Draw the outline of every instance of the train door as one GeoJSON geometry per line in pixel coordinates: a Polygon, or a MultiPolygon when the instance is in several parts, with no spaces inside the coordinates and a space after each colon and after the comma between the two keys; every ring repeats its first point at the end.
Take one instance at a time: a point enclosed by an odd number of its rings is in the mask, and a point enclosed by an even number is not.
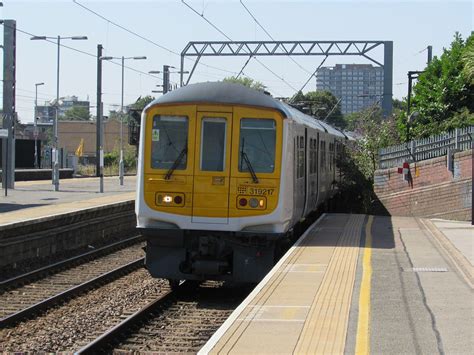
{"type": "Polygon", "coordinates": [[[309,164],[308,155],[308,130],[305,126],[304,137],[304,148],[303,146],[304,154],[304,199],[303,212],[302,216],[304,217],[307,215],[308,209],[308,204],[309,200],[308,197],[309,179],[309,175],[308,162],[309,164]]]}
{"type": "Polygon", "coordinates": [[[197,112],[196,136],[195,151],[194,180],[192,218],[192,223],[215,223],[228,224],[229,206],[230,154],[232,123],[232,113],[204,112],[197,112]]]}

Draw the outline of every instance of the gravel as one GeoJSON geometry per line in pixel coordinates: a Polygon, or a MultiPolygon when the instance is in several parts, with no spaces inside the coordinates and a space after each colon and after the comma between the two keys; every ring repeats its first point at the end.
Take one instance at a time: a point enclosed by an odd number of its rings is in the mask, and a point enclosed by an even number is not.
{"type": "Polygon", "coordinates": [[[167,282],[161,279],[153,279],[145,269],[140,269],[100,288],[91,291],[62,305],[52,309],[38,317],[18,324],[14,328],[0,329],[0,351],[7,352],[58,352],[62,351],[71,352],[79,349],[116,324],[126,317],[139,309],[168,289],[167,282]]]}

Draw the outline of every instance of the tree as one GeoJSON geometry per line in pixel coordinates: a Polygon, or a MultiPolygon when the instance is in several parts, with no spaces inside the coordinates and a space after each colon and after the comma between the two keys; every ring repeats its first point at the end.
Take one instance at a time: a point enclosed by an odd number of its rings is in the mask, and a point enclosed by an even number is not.
{"type": "Polygon", "coordinates": [[[354,142],[353,158],[363,175],[372,182],[374,173],[377,167],[378,153],[381,148],[389,146],[398,143],[399,139],[395,120],[395,116],[384,118],[381,109],[377,104],[362,111],[351,114],[350,126],[359,138],[354,142]]]}
{"type": "Polygon", "coordinates": [[[88,107],[80,106],[74,106],[66,111],[65,111],[64,115],[59,117],[60,120],[81,121],[89,121],[91,117],[88,107]]]}
{"type": "MultiPolygon", "coordinates": [[[[468,79],[469,69],[469,57],[472,65],[472,47],[473,35],[468,39],[467,44],[457,32],[449,49],[444,49],[443,53],[439,59],[435,57],[425,70],[419,77],[418,81],[414,87],[411,111],[416,111],[420,114],[410,123],[410,138],[424,137],[461,127],[465,127],[474,123],[474,84],[468,79]]],[[[399,126],[400,134],[404,135],[407,130],[406,124],[407,120],[406,114],[399,114],[399,126]]]]}
{"type": "Polygon", "coordinates": [[[259,82],[247,77],[239,77],[239,78],[232,76],[233,77],[228,77],[223,79],[224,82],[235,83],[243,85],[256,90],[263,91],[264,91],[266,87],[263,83],[259,82]]]}
{"type": "Polygon", "coordinates": [[[310,114],[321,120],[324,120],[328,123],[341,129],[346,128],[346,123],[341,112],[340,102],[330,91],[313,91],[302,94],[300,90],[293,99],[294,104],[300,103],[310,107],[310,114]]]}
{"type": "Polygon", "coordinates": [[[406,101],[404,100],[399,100],[395,98],[393,99],[392,100],[392,104],[394,112],[395,110],[402,111],[406,111],[407,105],[406,101]]]}
{"type": "Polygon", "coordinates": [[[129,106],[134,109],[139,110],[143,110],[148,104],[154,100],[156,98],[150,95],[148,95],[144,97],[139,97],[136,101],[136,102],[130,105],[129,106]]]}
{"type": "Polygon", "coordinates": [[[462,61],[464,66],[463,68],[463,72],[470,85],[474,85],[474,36],[472,35],[471,35],[466,42],[466,47],[465,45],[464,51],[462,55],[462,61]]]}

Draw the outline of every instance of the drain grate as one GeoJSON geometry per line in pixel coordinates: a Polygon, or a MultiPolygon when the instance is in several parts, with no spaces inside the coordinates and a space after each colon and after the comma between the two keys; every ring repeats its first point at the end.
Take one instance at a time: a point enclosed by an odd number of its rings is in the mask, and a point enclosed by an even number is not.
{"type": "Polygon", "coordinates": [[[404,269],[405,272],[448,272],[448,270],[447,268],[437,267],[416,267],[412,268],[404,269]]]}

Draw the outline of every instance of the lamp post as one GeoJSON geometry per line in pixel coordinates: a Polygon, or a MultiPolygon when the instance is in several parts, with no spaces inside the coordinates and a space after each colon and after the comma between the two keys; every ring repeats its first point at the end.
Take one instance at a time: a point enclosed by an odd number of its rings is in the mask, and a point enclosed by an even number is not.
{"type": "Polygon", "coordinates": [[[38,133],[37,126],[37,104],[38,90],[38,86],[41,86],[45,84],[42,82],[40,83],[35,83],[35,100],[34,119],[34,133],[33,131],[34,139],[34,143],[35,147],[34,154],[34,163],[35,169],[39,167],[38,161],[37,142],[38,133]]]}
{"type": "Polygon", "coordinates": [[[123,118],[124,96],[124,64],[125,60],[130,60],[128,59],[137,60],[146,60],[147,58],[146,56],[124,57],[125,56],[119,57],[115,57],[108,56],[104,57],[101,57],[101,60],[106,60],[121,59],[122,74],[121,95],[121,106],[120,110],[121,114],[120,125],[120,150],[119,173],[119,177],[120,185],[124,185],[124,172],[123,149],[123,118]]]}
{"type": "Polygon", "coordinates": [[[34,36],[29,39],[34,40],[52,40],[57,39],[57,72],[56,103],[55,118],[53,122],[53,129],[54,133],[53,144],[53,152],[52,156],[53,160],[53,165],[52,182],[54,186],[54,191],[59,191],[59,156],[58,127],[59,105],[59,100],[60,66],[60,45],[61,39],[82,40],[87,40],[87,36],[80,36],[62,37],[58,35],[57,37],[39,36],[34,36]]]}

